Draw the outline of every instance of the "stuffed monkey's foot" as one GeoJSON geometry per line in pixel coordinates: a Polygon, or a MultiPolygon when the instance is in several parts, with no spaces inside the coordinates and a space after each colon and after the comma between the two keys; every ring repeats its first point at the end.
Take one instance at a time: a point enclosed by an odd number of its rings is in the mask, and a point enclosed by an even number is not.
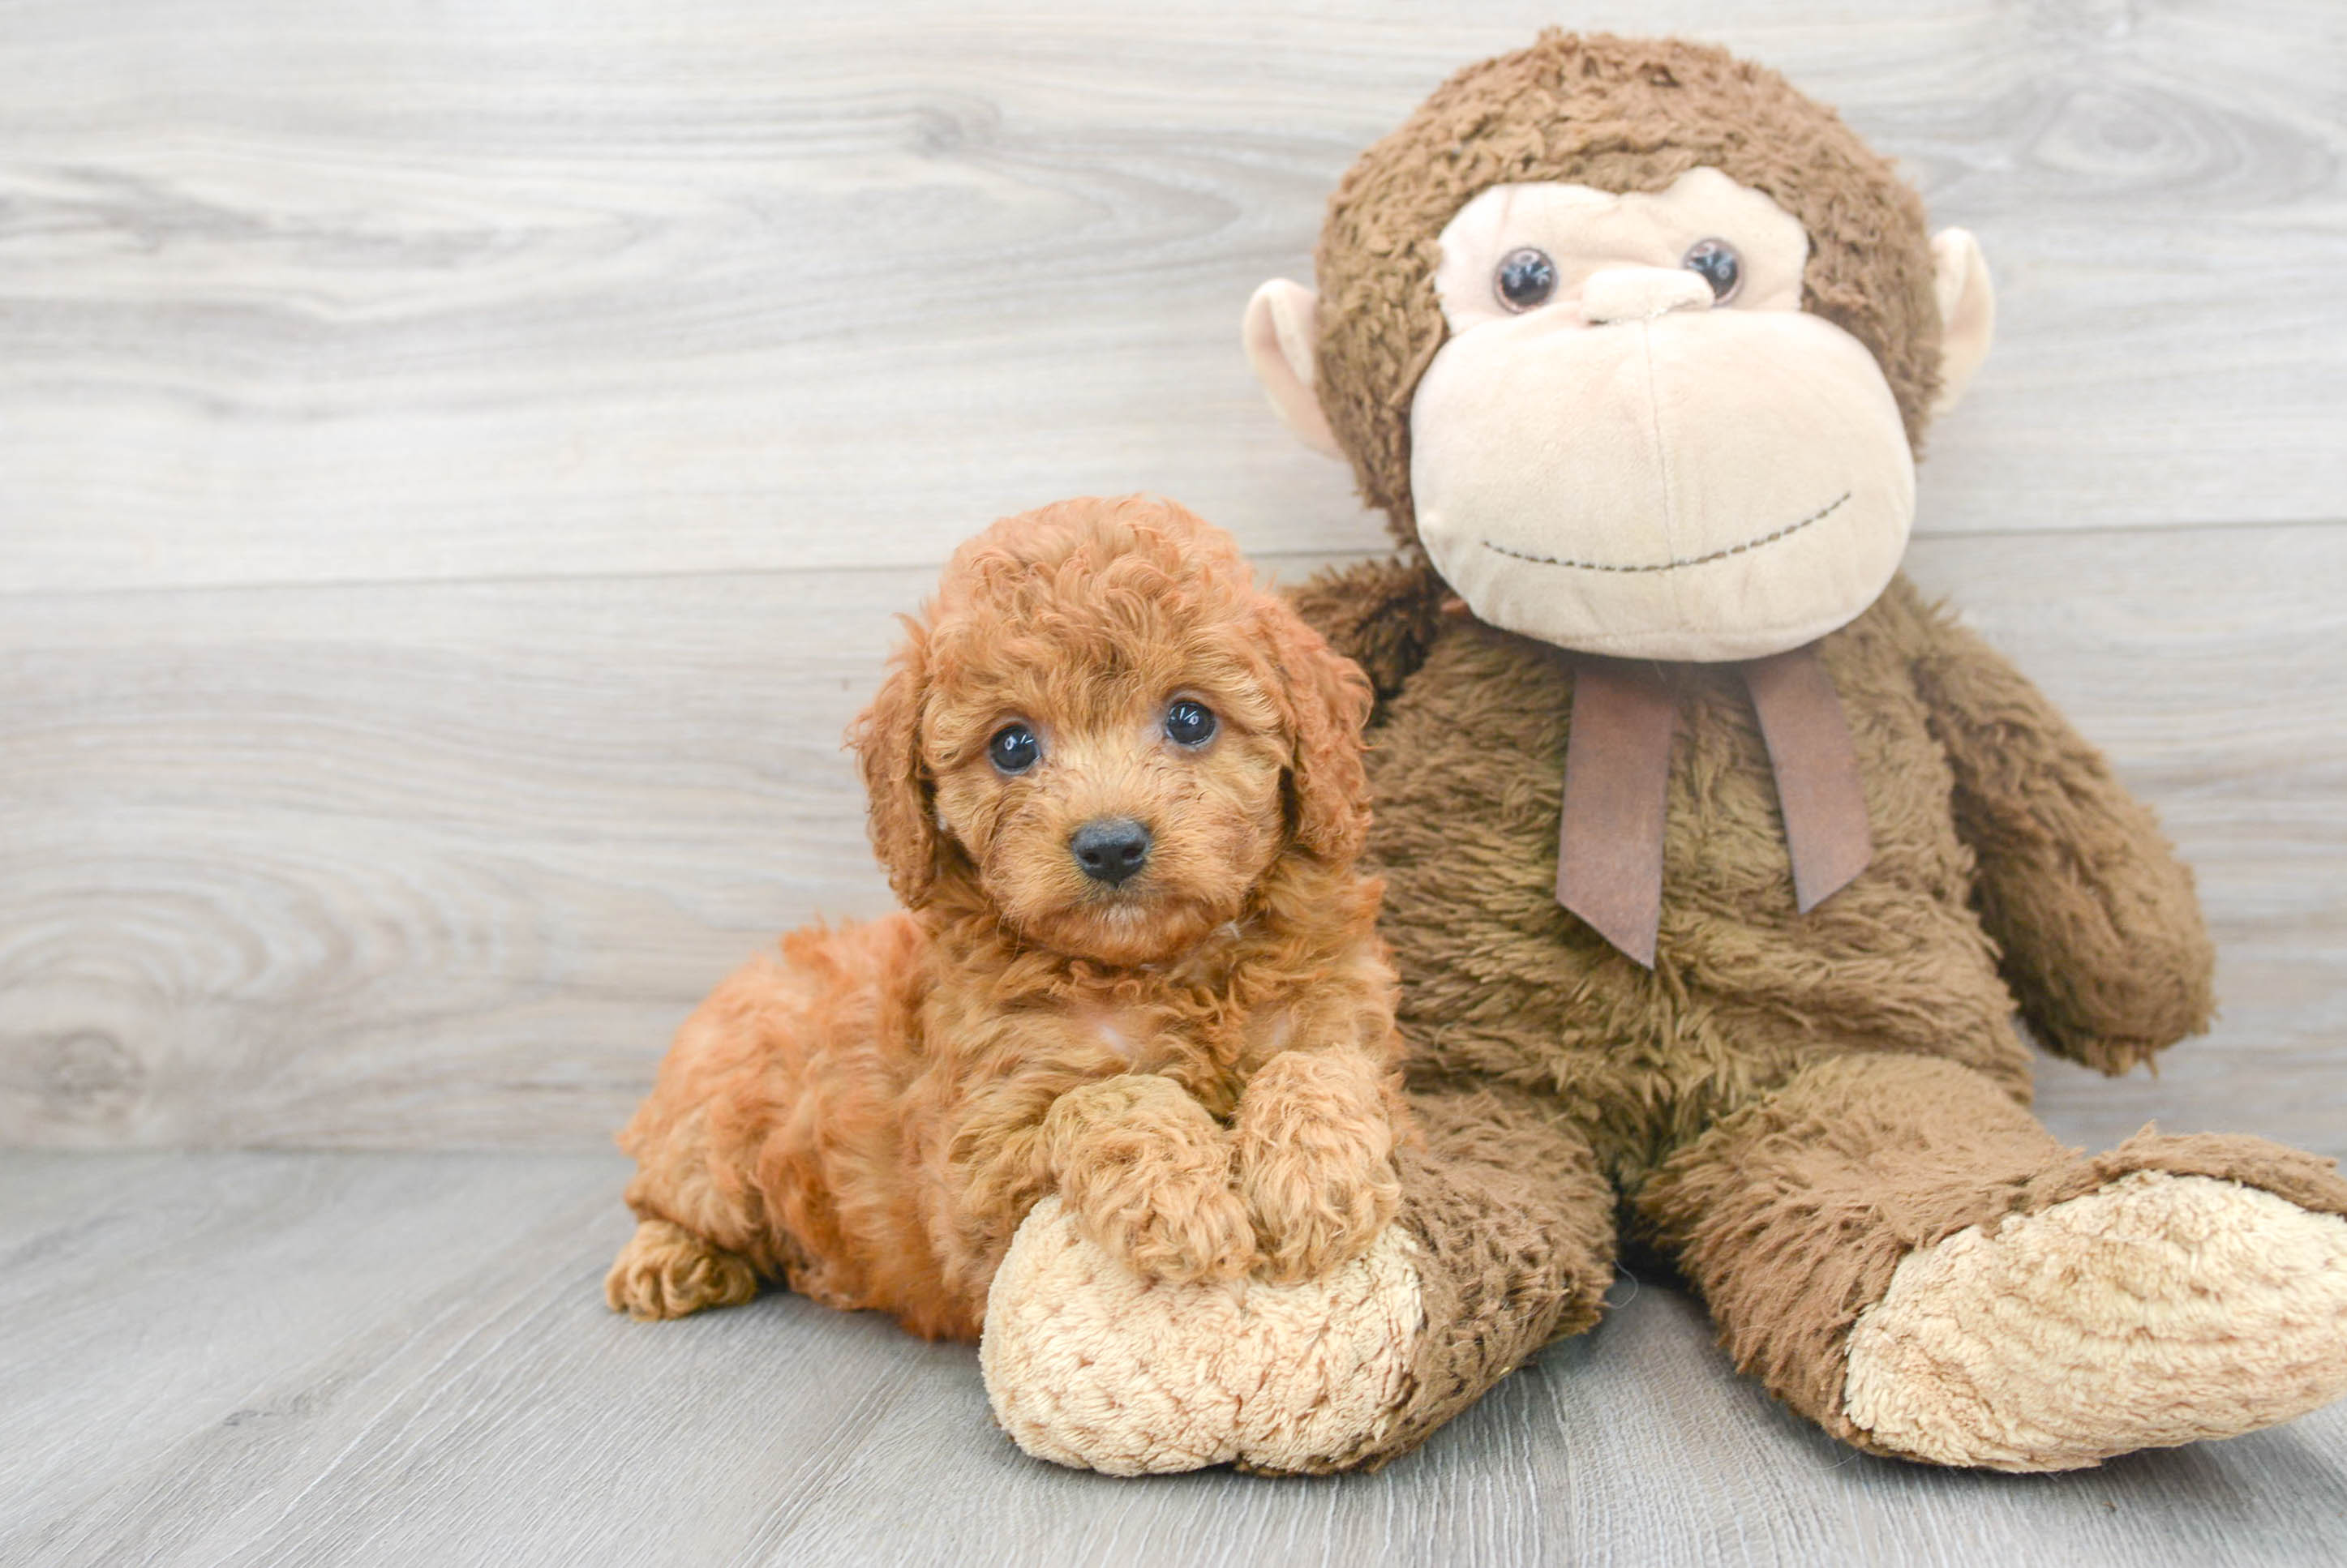
{"type": "Polygon", "coordinates": [[[1064,1464],[1123,1475],[1185,1471],[1232,1461],[1277,1471],[1314,1469],[1376,1432],[1404,1397],[1422,1317],[1413,1245],[1399,1227],[1388,1227],[1365,1255],[1317,1280],[1286,1286],[1255,1279],[1174,1285],[1143,1278],[1084,1235],[1072,1214],[1051,1197],[1029,1214],[992,1283],[979,1358],[999,1421],[1027,1452],[1064,1464]]]}
{"type": "Polygon", "coordinates": [[[1913,1460],[2012,1470],[2075,1469],[2127,1450],[2235,1434],[2287,1419],[2347,1391],[2347,1188],[2331,1161],[2246,1135],[2143,1133],[2091,1157],[2065,1147],[1995,1082],[1952,1061],[1883,1053],[1824,1058],[1675,1153],[1644,1186],[1636,1204],[1703,1296],[1736,1362],[1796,1409],[1857,1447],[1913,1460]]]}
{"type": "Polygon", "coordinates": [[[2129,1450],[2232,1436],[2288,1419],[2347,1394],[2347,1217],[2310,1212],[2273,1194],[2209,1176],[2143,1171],[2040,1211],[1962,1230],[1904,1257],[1885,1293],[1850,1329],[1844,1395],[1848,1418],[1882,1450],[1935,1462],[2022,1471],[2077,1469],[2129,1450]]]}
{"type": "Polygon", "coordinates": [[[1426,1145],[1399,1151],[1399,1214],[1357,1256],[1314,1278],[1286,1286],[1258,1277],[1177,1285],[1146,1280],[1086,1237],[1070,1208],[1047,1200],[1027,1216],[990,1287],[979,1358],[998,1420],[1028,1453],[1066,1464],[1123,1474],[1185,1470],[1230,1461],[1263,1472],[1318,1472],[1376,1466],[1409,1450],[1551,1339],[1594,1326],[1611,1275],[1615,1199],[1584,1139],[1527,1094],[1495,1089],[1416,1095],[1411,1108],[1426,1145]]]}
{"type": "Polygon", "coordinates": [[[751,1300],[759,1289],[757,1274],[748,1260],[716,1246],[680,1226],[663,1220],[644,1220],[614,1263],[605,1281],[606,1300],[613,1310],[625,1311],[641,1321],[679,1317],[705,1307],[738,1305],[751,1300]]]}

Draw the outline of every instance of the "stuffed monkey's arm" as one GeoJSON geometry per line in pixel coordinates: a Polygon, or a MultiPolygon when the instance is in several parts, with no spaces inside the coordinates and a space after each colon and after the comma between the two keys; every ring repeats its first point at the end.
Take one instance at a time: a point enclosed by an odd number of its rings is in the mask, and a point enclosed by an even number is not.
{"type": "Polygon", "coordinates": [[[1977,901],[1985,927],[2003,948],[2002,971],[2047,1049],[2108,1074],[2119,1075],[2179,1039],[2206,1030],[2211,1018],[2213,951],[2188,870],[2149,813],[2116,781],[2106,761],[2024,676],[1977,636],[1924,606],[1903,579],[1894,586],[1923,631],[1915,671],[1954,774],[1957,829],[1977,856],[1977,901]]]}
{"type": "Polygon", "coordinates": [[[1402,556],[1325,569],[1288,593],[1298,612],[1337,651],[1357,661],[1368,676],[1381,707],[1423,661],[1434,640],[1449,589],[1429,566],[1402,556]]]}

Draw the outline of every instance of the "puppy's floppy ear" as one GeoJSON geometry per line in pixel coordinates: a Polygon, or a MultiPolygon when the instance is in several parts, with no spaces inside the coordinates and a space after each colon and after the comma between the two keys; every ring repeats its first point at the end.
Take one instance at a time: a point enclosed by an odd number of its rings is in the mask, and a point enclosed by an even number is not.
{"type": "Polygon", "coordinates": [[[935,883],[938,846],[932,784],[920,755],[919,725],[928,677],[926,630],[907,619],[908,638],[893,657],[891,672],[877,695],[851,728],[849,735],[868,794],[867,827],[873,845],[898,897],[907,908],[920,908],[928,902],[935,883]]]}
{"type": "Polygon", "coordinates": [[[1263,601],[1263,629],[1281,678],[1279,696],[1293,742],[1287,808],[1294,842],[1332,864],[1351,861],[1363,848],[1369,820],[1363,733],[1374,700],[1369,682],[1359,667],[1330,648],[1281,596],[1266,595],[1263,601]]]}

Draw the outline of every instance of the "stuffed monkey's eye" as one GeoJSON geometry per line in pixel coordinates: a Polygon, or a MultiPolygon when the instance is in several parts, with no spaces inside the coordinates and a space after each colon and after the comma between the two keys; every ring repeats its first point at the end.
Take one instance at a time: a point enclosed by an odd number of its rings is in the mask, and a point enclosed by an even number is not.
{"type": "Polygon", "coordinates": [[[1174,702],[1168,708],[1163,723],[1164,734],[1177,744],[1193,747],[1202,745],[1214,734],[1218,724],[1214,715],[1200,702],[1185,699],[1174,702]]]}
{"type": "Polygon", "coordinates": [[[1740,258],[1735,248],[1720,239],[1706,239],[1697,242],[1688,250],[1682,261],[1682,266],[1701,275],[1710,287],[1716,302],[1725,303],[1736,294],[1742,282],[1740,258]]]}
{"type": "Polygon", "coordinates": [[[1558,275],[1551,257],[1537,249],[1527,247],[1513,251],[1502,258],[1494,274],[1494,292],[1502,306],[1512,312],[1523,313],[1546,302],[1555,292],[1558,275]]]}
{"type": "Polygon", "coordinates": [[[989,743],[989,756],[996,768],[1005,774],[1021,774],[1033,766],[1040,755],[1040,741],[1032,730],[1025,724],[1013,723],[997,732],[989,743]]]}

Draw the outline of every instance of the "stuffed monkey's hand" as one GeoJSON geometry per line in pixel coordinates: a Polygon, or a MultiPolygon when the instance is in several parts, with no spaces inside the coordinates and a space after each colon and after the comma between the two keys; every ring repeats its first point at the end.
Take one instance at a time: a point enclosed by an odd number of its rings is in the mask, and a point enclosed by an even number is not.
{"type": "Polygon", "coordinates": [[[1239,1188],[1262,1255],[1256,1272],[1276,1283],[1289,1284],[1313,1278],[1363,1255],[1395,1215],[1400,1196],[1393,1159],[1399,1100],[1378,1065],[1358,1050],[1282,1051],[1254,1075],[1242,1095],[1234,1125],[1239,1188]]]}
{"type": "Polygon", "coordinates": [[[1167,1077],[1124,1074],[1071,1089],[1054,1102],[1042,1125],[1045,1154],[1063,1203],[1090,1238],[1144,1278],[1176,1283],[1234,1279],[1245,1275],[1255,1261],[1255,1227],[1231,1184],[1231,1137],[1188,1092],[1167,1077]]]}

